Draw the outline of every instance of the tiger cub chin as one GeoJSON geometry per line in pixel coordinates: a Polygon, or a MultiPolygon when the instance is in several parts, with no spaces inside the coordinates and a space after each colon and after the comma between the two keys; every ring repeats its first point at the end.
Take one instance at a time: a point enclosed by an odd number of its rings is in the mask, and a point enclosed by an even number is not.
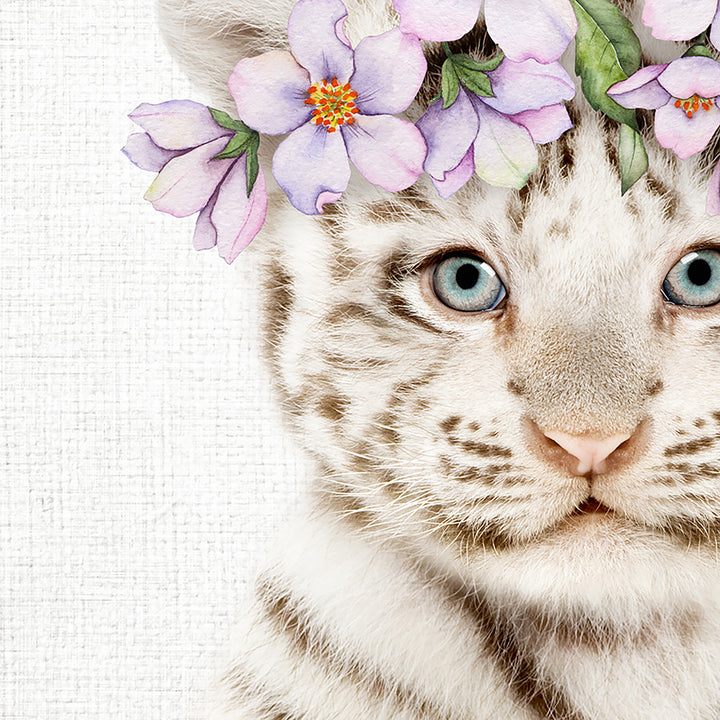
{"type": "MultiPolygon", "coordinates": [[[[262,254],[267,356],[289,424],[315,466],[303,518],[288,526],[272,562],[260,577],[231,661],[220,685],[213,717],[237,720],[535,720],[696,720],[720,717],[720,309],[687,307],[667,299],[681,260],[696,249],[704,274],[720,275],[718,221],[704,214],[707,159],[679,163],[649,140],[651,172],[622,197],[616,155],[617,129],[578,97],[570,106],[575,128],[542,150],[539,168],[522,192],[492,188],[475,178],[449,200],[441,200],[426,179],[393,196],[354,178],[344,197],[316,217],[301,216],[278,191],[271,198],[270,226],[253,246],[262,254]],[[493,301],[477,313],[459,309],[474,292],[493,301]]],[[[224,82],[239,58],[283,46],[291,0],[161,0],[160,17],[169,44],[186,69],[222,108],[233,109],[224,82]]],[[[350,38],[383,31],[392,25],[389,1],[348,0],[350,38]]],[[[646,46],[653,49],[636,7],[624,4],[646,46]]],[[[485,36],[479,25],[466,52],[482,58],[485,36]]],[[[429,50],[432,77],[442,59],[429,50]]]]}

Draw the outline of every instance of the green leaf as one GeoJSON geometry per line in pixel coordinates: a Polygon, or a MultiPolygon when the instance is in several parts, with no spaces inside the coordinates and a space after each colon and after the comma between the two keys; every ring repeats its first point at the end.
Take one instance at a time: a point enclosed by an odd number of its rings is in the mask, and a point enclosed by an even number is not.
{"type": "MultiPolygon", "coordinates": [[[[446,73],[445,66],[448,65],[448,81],[452,80],[451,69],[458,82],[471,92],[477,95],[485,97],[494,97],[490,81],[485,72],[496,68],[503,59],[502,55],[488,62],[480,63],[466,55],[456,54],[449,57],[443,65],[443,80],[446,73]]],[[[458,94],[453,84],[452,89],[453,93],[451,102],[444,104],[445,109],[450,106],[458,94]]]]}
{"type": "Polygon", "coordinates": [[[223,127],[234,130],[237,133],[250,133],[255,132],[241,121],[233,118],[223,111],[208,107],[208,109],[214,120],[223,127]]]}
{"type": "Polygon", "coordinates": [[[619,135],[619,161],[621,177],[621,189],[623,196],[645,173],[649,168],[648,156],[642,138],[638,132],[629,126],[621,124],[619,135]]]}
{"type": "Polygon", "coordinates": [[[697,44],[687,50],[683,55],[683,57],[691,57],[700,56],[709,58],[714,59],[712,53],[705,45],[697,44]]]}
{"type": "Polygon", "coordinates": [[[636,112],[619,105],[606,94],[610,86],[625,79],[639,68],[641,61],[641,47],[629,21],[622,14],[616,6],[607,0],[571,0],[578,22],[578,31],[576,37],[576,73],[581,77],[583,93],[592,107],[603,112],[617,121],[637,129],[636,112]]]}
{"type": "Polygon", "coordinates": [[[466,55],[460,54],[456,54],[452,56],[453,63],[457,67],[463,67],[469,70],[483,72],[483,73],[495,70],[500,64],[504,58],[504,54],[499,52],[499,55],[492,59],[481,63],[466,55]]]}
{"type": "Polygon", "coordinates": [[[258,176],[259,172],[258,150],[259,148],[259,136],[255,136],[250,142],[248,146],[246,158],[247,195],[250,196],[258,176]]]}
{"type": "Polygon", "coordinates": [[[450,107],[456,100],[459,90],[459,80],[452,58],[447,58],[443,64],[442,69],[442,78],[441,89],[443,101],[443,109],[450,107]]]}
{"type": "Polygon", "coordinates": [[[486,97],[494,97],[490,81],[486,74],[481,72],[476,72],[467,70],[461,67],[457,69],[457,74],[462,85],[470,91],[479,96],[486,97]]]}
{"type": "Polygon", "coordinates": [[[223,150],[212,159],[226,159],[238,157],[246,150],[247,146],[251,139],[252,135],[240,133],[237,133],[231,137],[228,143],[223,150]]]}

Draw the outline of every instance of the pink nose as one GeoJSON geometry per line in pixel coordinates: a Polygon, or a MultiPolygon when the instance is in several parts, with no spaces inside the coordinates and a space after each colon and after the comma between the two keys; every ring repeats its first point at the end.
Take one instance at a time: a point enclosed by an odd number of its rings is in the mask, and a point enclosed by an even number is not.
{"type": "Polygon", "coordinates": [[[589,437],[574,436],[563,432],[550,430],[545,432],[545,436],[552,440],[560,446],[570,455],[579,461],[575,473],[582,476],[589,472],[602,473],[606,468],[605,460],[625,441],[630,438],[631,434],[620,434],[600,439],[589,437]]]}

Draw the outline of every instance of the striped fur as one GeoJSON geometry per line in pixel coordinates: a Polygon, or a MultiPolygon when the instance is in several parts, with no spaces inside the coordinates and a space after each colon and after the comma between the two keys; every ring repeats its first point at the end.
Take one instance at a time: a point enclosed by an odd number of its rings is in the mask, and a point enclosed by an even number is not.
{"type": "MultiPolygon", "coordinates": [[[[406,192],[390,195],[354,177],[344,198],[315,219],[297,214],[274,189],[268,227],[251,251],[263,253],[266,352],[289,423],[317,470],[302,519],[287,527],[273,562],[261,577],[220,688],[213,718],[228,720],[538,720],[707,720],[720,717],[720,383],[720,316],[717,309],[687,310],[664,304],[659,290],[667,270],[693,246],[717,243],[719,222],[703,213],[711,151],[684,164],[659,148],[647,129],[652,171],[622,198],[616,156],[617,129],[577,99],[571,108],[575,129],[542,150],[540,167],[522,192],[494,189],[474,179],[451,199],[443,202],[424,179],[406,192]],[[458,316],[432,298],[427,269],[435,257],[457,248],[471,248],[494,264],[509,290],[506,309],[479,316],[458,316]],[[569,474],[528,431],[531,423],[576,434],[634,433],[616,468],[590,479],[569,474]],[[615,511],[586,517],[572,512],[590,495],[615,511]]],[[[232,107],[221,83],[238,57],[283,45],[282,33],[291,1],[161,0],[161,21],[177,57],[223,107],[232,107]]],[[[350,1],[350,38],[387,29],[393,21],[389,1],[350,1]]],[[[637,22],[639,7],[627,2],[651,62],[662,61],[661,48],[637,22]]],[[[488,40],[480,26],[461,49],[482,57],[488,40]]],[[[437,49],[427,48],[432,67],[425,98],[435,93],[437,49]]]]}

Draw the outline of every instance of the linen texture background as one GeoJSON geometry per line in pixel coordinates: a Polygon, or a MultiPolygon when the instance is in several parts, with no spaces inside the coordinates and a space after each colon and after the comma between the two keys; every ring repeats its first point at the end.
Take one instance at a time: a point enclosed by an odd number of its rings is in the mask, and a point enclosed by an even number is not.
{"type": "Polygon", "coordinates": [[[132,166],[119,150],[135,127],[125,116],[139,103],[179,98],[205,99],[173,64],[157,30],[151,0],[6,0],[0,5],[1,145],[0,170],[2,249],[0,256],[0,467],[0,716],[3,720],[176,719],[202,717],[205,690],[241,605],[240,600],[269,542],[296,501],[303,474],[296,452],[280,429],[265,370],[261,367],[253,287],[257,260],[250,252],[228,267],[213,250],[198,254],[190,247],[194,219],[178,220],[155,212],[141,197],[154,176],[132,166]]]}

